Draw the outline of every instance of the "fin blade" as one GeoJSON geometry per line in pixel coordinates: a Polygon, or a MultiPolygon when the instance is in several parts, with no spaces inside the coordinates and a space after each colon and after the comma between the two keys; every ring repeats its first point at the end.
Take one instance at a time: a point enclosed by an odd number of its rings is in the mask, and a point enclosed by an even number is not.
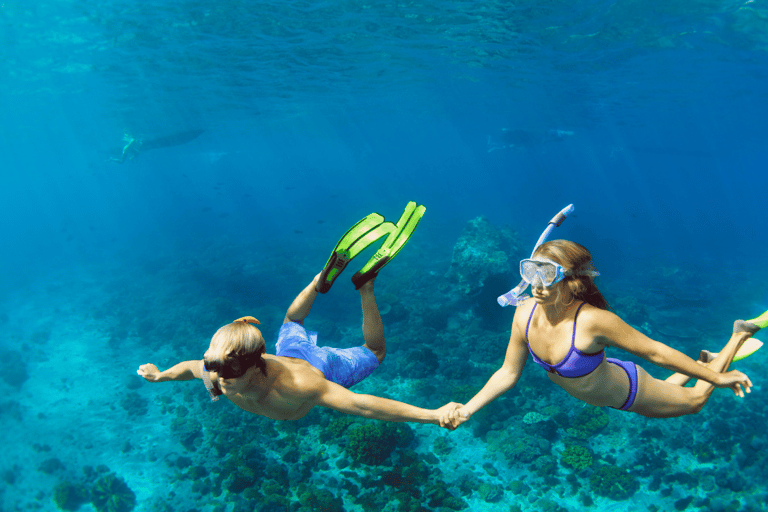
{"type": "Polygon", "coordinates": [[[384,221],[384,217],[377,213],[371,213],[359,221],[346,231],[336,244],[322,271],[318,285],[316,287],[316,291],[320,293],[327,293],[330,289],[334,281],[347,265],[362,249],[358,249],[354,255],[351,250],[360,239],[365,237],[369,233],[376,230],[384,221]]]}
{"type": "Polygon", "coordinates": [[[757,326],[761,329],[766,327],[767,325],[768,327],[768,311],[766,311],[759,316],[753,319],[746,321],[757,326]]]}
{"type": "Polygon", "coordinates": [[[425,205],[417,206],[415,202],[411,200],[408,204],[393,230],[385,241],[382,246],[364,266],[352,277],[352,281],[357,290],[365,283],[376,276],[380,270],[393,259],[411,237],[419,223],[426,210],[425,205]]]}
{"type": "MultiPolygon", "coordinates": [[[[763,346],[763,342],[755,338],[748,338],[742,345],[737,352],[734,357],[733,362],[739,361],[753,354],[763,346]]],[[[717,357],[720,353],[712,353],[711,356],[712,358],[717,357]]]]}

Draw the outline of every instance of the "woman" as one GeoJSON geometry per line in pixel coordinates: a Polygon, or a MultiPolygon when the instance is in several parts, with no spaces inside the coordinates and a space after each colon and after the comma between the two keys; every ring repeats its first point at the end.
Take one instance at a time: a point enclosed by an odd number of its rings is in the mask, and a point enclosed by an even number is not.
{"type": "MultiPolygon", "coordinates": [[[[598,274],[592,265],[590,253],[582,245],[564,240],[554,240],[541,245],[531,259],[521,261],[521,275],[532,287],[532,298],[518,306],[514,316],[510,339],[503,365],[468,403],[451,411],[442,421],[455,427],[466,421],[476,412],[517,384],[529,352],[534,361],[547,371],[549,378],[572,396],[595,406],[607,406],[640,414],[649,417],[670,417],[696,413],[705,405],[715,387],[730,387],[739,398],[750,392],[751,382],[746,375],[738,371],[725,372],[738,349],[754,332],[735,332],[718,356],[705,364],[698,363],[680,352],[645,336],[608,310],[608,304],[593,282],[593,277],[598,274]],[[604,349],[608,346],[621,348],[659,366],[679,372],[665,381],[654,378],[634,363],[605,357],[604,349]],[[682,387],[690,376],[699,379],[694,387],[682,387]]],[[[748,324],[737,322],[735,331],[748,324]]]]}

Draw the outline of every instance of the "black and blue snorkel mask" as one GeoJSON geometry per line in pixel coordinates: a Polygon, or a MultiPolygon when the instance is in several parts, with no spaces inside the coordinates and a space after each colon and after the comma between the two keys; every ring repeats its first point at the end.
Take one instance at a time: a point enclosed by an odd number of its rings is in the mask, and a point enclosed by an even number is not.
{"type": "Polygon", "coordinates": [[[261,352],[254,352],[245,354],[233,354],[229,355],[223,360],[214,360],[204,359],[204,367],[209,372],[214,372],[218,374],[220,378],[227,379],[233,379],[241,377],[245,374],[248,369],[256,364],[261,356],[261,352]]]}

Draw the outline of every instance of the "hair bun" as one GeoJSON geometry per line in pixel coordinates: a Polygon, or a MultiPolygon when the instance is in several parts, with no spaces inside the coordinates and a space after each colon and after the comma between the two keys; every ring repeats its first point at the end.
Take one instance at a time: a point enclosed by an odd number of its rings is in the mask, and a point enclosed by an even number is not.
{"type": "Polygon", "coordinates": [[[260,325],[260,321],[254,317],[252,316],[245,316],[234,320],[233,324],[239,322],[248,324],[249,323],[260,325]]]}

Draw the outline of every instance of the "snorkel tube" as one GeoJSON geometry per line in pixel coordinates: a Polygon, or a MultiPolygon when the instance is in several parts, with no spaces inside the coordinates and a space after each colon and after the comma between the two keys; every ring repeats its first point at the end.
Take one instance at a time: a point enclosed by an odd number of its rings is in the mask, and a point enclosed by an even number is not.
{"type": "MultiPolygon", "coordinates": [[[[524,279],[519,284],[507,293],[498,297],[497,301],[502,308],[511,305],[516,306],[524,300],[530,297],[526,294],[522,294],[529,284],[524,279]]],[[[545,242],[555,227],[559,226],[574,209],[573,203],[562,209],[562,210],[550,220],[546,228],[539,238],[531,254],[531,258],[539,246],[545,242]]]]}

